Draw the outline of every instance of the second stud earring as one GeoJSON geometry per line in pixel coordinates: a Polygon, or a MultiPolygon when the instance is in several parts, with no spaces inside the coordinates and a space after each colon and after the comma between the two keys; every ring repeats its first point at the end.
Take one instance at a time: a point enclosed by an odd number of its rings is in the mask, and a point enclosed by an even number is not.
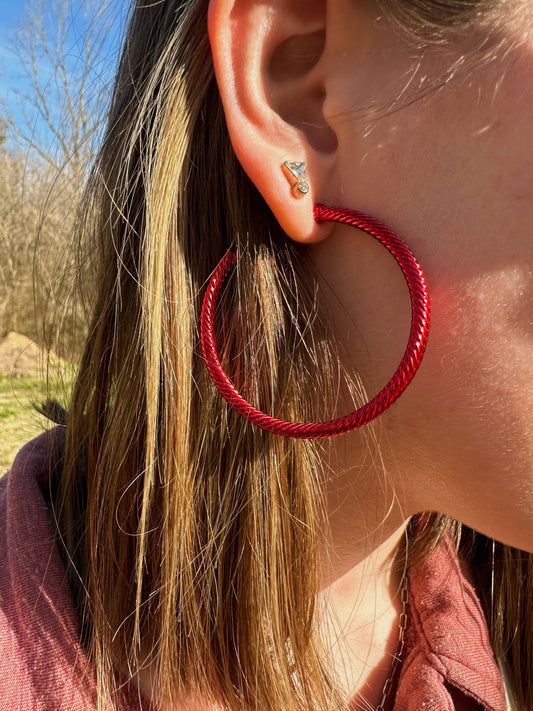
{"type": "Polygon", "coordinates": [[[309,184],[306,182],[305,177],[307,167],[305,162],[285,161],[282,165],[282,169],[285,175],[291,184],[295,197],[301,197],[309,192],[309,184]]]}

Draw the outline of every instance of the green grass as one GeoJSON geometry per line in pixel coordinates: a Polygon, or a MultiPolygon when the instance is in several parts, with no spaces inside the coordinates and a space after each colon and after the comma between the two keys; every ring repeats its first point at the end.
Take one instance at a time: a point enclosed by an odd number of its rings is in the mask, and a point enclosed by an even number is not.
{"type": "Polygon", "coordinates": [[[0,374],[0,475],[9,468],[17,452],[23,444],[42,432],[47,427],[47,420],[35,410],[35,403],[41,403],[48,397],[55,397],[61,402],[65,402],[65,396],[71,384],[56,380],[49,383],[48,390],[44,379],[33,377],[7,377],[0,374]]]}

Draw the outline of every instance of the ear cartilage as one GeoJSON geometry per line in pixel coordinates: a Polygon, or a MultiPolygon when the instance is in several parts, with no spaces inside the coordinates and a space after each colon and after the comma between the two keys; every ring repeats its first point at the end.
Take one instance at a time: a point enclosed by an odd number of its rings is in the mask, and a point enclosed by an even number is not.
{"type": "Polygon", "coordinates": [[[301,197],[309,192],[309,185],[304,178],[306,173],[307,167],[305,162],[285,161],[282,165],[283,170],[293,189],[293,194],[297,197],[301,197]]]}

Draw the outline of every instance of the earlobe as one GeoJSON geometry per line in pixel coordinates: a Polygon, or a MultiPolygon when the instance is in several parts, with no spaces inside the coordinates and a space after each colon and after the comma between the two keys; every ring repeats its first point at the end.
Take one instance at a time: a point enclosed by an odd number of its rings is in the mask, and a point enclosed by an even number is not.
{"type": "Polygon", "coordinates": [[[298,0],[270,0],[260,3],[255,0],[211,0],[209,10],[209,32],[215,71],[230,136],[235,152],[244,169],[263,196],[287,234],[295,240],[311,242],[323,239],[330,231],[329,226],[316,224],[313,215],[314,203],[320,199],[322,186],[327,185],[336,143],[334,135],[322,114],[324,90],[319,68],[325,37],[325,0],[305,4],[298,0]]]}

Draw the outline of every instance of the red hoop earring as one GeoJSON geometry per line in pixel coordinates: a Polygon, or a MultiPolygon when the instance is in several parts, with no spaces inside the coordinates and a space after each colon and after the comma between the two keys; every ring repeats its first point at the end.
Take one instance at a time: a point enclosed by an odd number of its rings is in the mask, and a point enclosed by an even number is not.
{"type": "Polygon", "coordinates": [[[299,422],[289,422],[272,417],[254,407],[241,396],[224,370],[217,355],[213,324],[216,303],[223,283],[237,257],[228,250],[213,273],[204,296],[201,315],[201,339],[204,356],[211,378],[220,393],[230,406],[255,425],[270,432],[284,436],[305,439],[325,438],[346,433],[369,423],[395,402],[408,386],[420,365],[428,341],[430,318],[430,308],[427,284],[422,269],[410,250],[395,232],[379,221],[355,210],[328,207],[320,204],[314,207],[314,216],[317,223],[336,222],[352,226],[364,231],[381,242],[396,260],[402,271],[408,286],[411,298],[412,318],[409,340],[403,357],[396,371],[386,386],[368,403],[351,413],[332,420],[311,423],[299,422]]]}

